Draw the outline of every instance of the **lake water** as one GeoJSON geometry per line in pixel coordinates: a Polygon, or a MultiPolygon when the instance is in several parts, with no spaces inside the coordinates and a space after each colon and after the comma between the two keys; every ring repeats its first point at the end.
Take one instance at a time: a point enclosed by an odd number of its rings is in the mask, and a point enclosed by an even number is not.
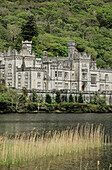
{"type": "MultiPolygon", "coordinates": [[[[43,113],[45,114],[0,114],[0,135],[1,135],[6,132],[10,134],[14,134],[18,131],[22,133],[23,132],[29,132],[33,130],[33,128],[37,128],[40,132],[44,130],[48,131],[49,130],[58,130],[56,129],[62,130],[66,129],[69,127],[75,127],[78,123],[82,124],[91,123],[95,125],[102,124],[105,128],[105,133],[110,135],[111,137],[112,135],[112,114],[106,114],[108,113],[100,114],[95,114],[91,113],[85,114],[47,114],[43,113]]],[[[67,170],[71,169],[76,170],[101,170],[105,167],[105,170],[109,170],[112,169],[112,168],[109,169],[109,164],[112,164],[112,144],[108,144],[108,145],[100,149],[97,149],[93,151],[85,153],[82,155],[77,155],[77,158],[72,155],[66,155],[65,157],[49,158],[51,159],[48,158],[44,160],[38,160],[36,164],[31,166],[32,167],[22,167],[19,169],[31,169],[29,170],[38,169],[36,170],[41,169],[48,170],[46,169],[59,170],[67,170]],[[97,162],[99,159],[100,163],[99,167],[97,167],[97,162]]]]}

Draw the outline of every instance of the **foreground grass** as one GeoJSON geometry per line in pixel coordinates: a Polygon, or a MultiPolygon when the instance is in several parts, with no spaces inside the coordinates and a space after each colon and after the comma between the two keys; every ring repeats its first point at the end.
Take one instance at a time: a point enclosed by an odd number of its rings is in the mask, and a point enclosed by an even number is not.
{"type": "Polygon", "coordinates": [[[0,151],[0,165],[10,166],[13,165],[18,165],[25,163],[29,163],[37,161],[39,158],[53,156],[53,157],[71,153],[73,154],[82,153],[82,152],[92,148],[94,149],[94,148],[102,146],[108,140],[107,138],[104,134],[104,130],[101,124],[96,129],[93,125],[87,124],[84,126],[80,126],[80,124],[78,124],[74,131],[74,129],[68,129],[64,131],[60,132],[61,131],[56,131],[52,132],[50,131],[46,133],[45,134],[44,130],[41,136],[38,132],[34,130],[30,135],[24,133],[21,135],[17,133],[14,138],[10,140],[8,136],[6,135],[1,138],[0,151]]]}

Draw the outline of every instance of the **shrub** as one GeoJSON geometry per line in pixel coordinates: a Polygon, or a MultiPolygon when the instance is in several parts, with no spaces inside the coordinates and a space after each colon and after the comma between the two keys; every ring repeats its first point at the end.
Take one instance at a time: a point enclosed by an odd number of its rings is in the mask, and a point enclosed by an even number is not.
{"type": "Polygon", "coordinates": [[[78,98],[78,103],[83,103],[83,96],[81,92],[80,91],[78,98]]]}
{"type": "Polygon", "coordinates": [[[60,91],[56,91],[56,96],[55,100],[58,104],[59,102],[60,104],[61,100],[60,94],[61,96],[60,91]]]}
{"type": "Polygon", "coordinates": [[[51,104],[52,103],[52,99],[50,95],[47,93],[46,95],[45,102],[51,104]]]}
{"type": "Polygon", "coordinates": [[[35,90],[34,89],[32,90],[31,101],[33,102],[37,102],[37,94],[35,90]]]}
{"type": "Polygon", "coordinates": [[[29,111],[33,111],[38,109],[37,103],[33,103],[35,102],[31,103],[26,103],[25,105],[27,110],[29,111]]]}
{"type": "Polygon", "coordinates": [[[74,99],[71,93],[69,96],[69,100],[70,104],[71,102],[74,103],[74,99]]]}
{"type": "Polygon", "coordinates": [[[93,102],[91,103],[96,104],[102,105],[102,106],[106,104],[106,99],[105,98],[100,96],[98,93],[97,91],[94,95],[93,100],[93,102]]]}

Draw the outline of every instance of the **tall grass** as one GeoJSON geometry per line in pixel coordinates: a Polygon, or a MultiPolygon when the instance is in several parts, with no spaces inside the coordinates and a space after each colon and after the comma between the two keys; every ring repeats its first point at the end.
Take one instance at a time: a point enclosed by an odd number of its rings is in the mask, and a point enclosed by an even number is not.
{"type": "Polygon", "coordinates": [[[92,125],[88,124],[80,126],[80,124],[78,124],[74,131],[74,129],[69,129],[59,132],[61,131],[53,131],[55,132],[50,131],[46,133],[44,131],[41,135],[35,130],[30,134],[26,134],[24,133],[21,135],[17,132],[14,138],[10,140],[8,136],[8,135],[3,136],[0,141],[0,164],[8,166],[13,165],[19,165],[25,163],[29,163],[37,161],[40,157],[58,156],[71,153],[74,154],[81,153],[91,148],[94,148],[99,147],[105,143],[106,141],[111,140],[105,136],[103,127],[100,125],[96,128],[92,125]]]}

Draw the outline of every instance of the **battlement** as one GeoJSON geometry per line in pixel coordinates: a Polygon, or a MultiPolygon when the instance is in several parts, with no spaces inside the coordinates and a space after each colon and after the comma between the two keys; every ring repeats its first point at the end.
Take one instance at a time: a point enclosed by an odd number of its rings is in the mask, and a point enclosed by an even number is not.
{"type": "Polygon", "coordinates": [[[68,43],[68,47],[74,47],[75,49],[75,40],[70,41],[69,39],[68,43]]]}

